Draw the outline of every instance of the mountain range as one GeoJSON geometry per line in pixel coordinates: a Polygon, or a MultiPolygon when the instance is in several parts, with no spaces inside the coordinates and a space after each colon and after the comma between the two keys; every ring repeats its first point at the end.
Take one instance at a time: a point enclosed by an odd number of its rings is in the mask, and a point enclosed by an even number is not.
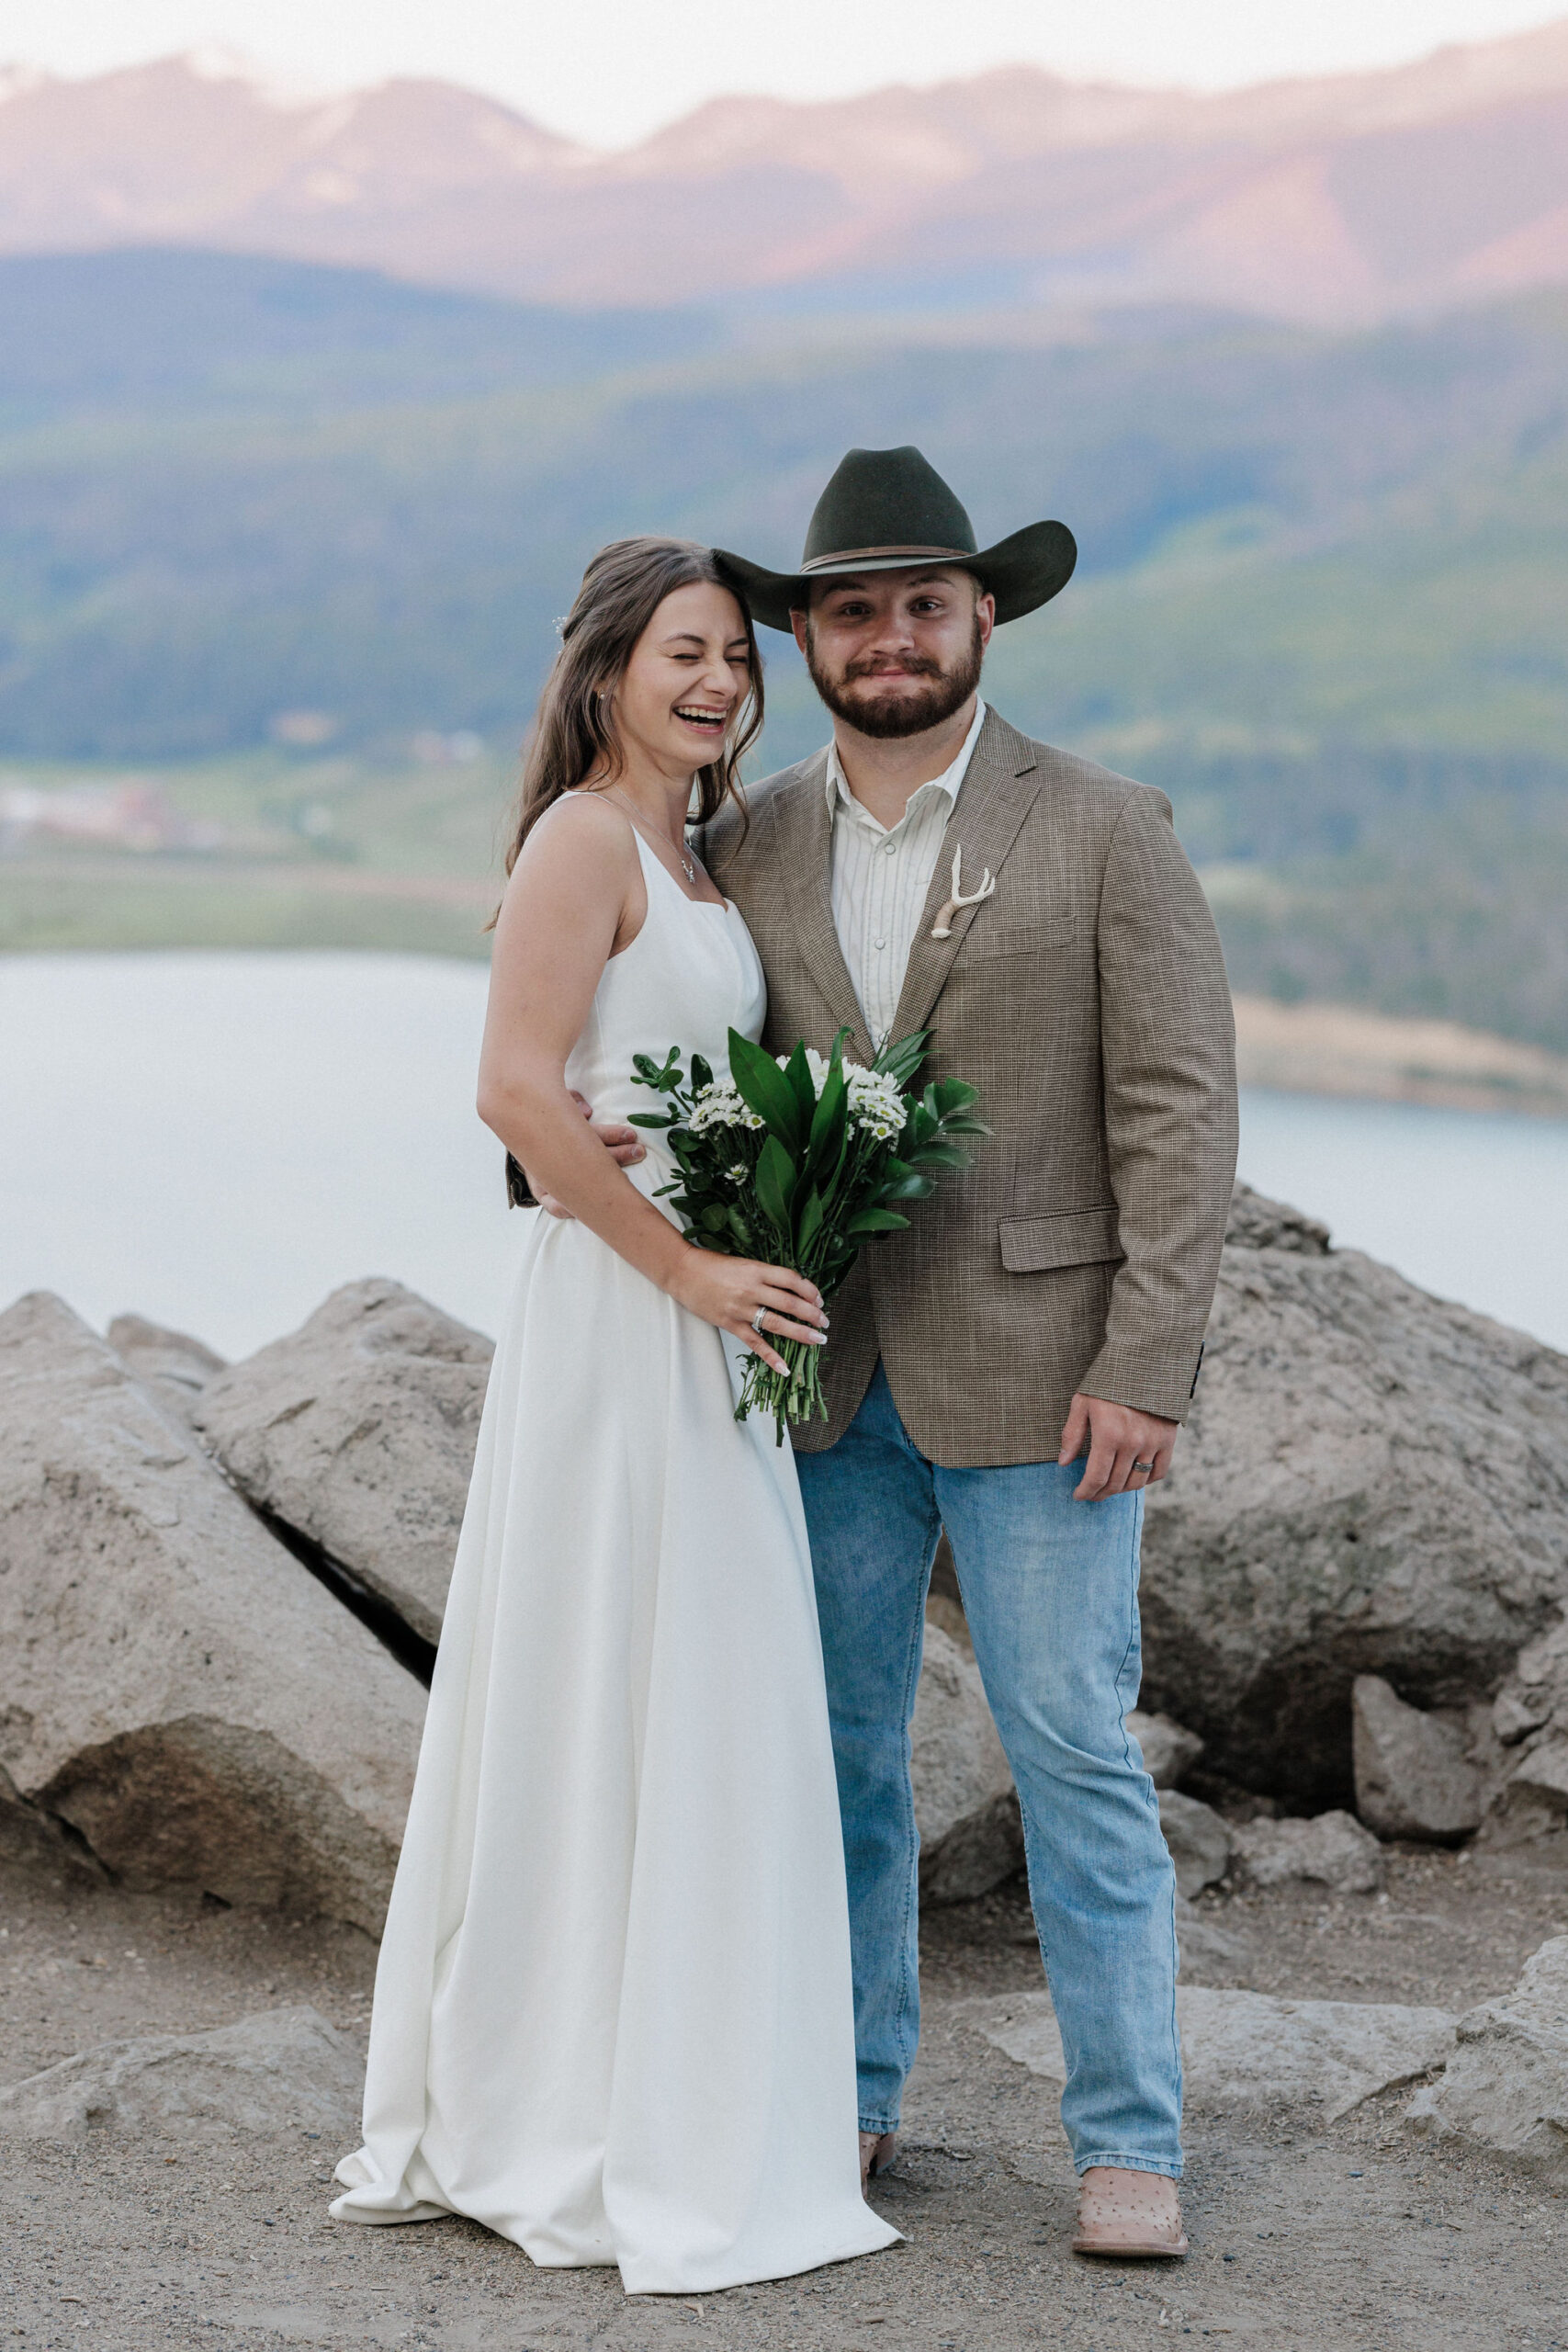
{"type": "Polygon", "coordinates": [[[1194,303],[1324,325],[1357,325],[1568,281],[1568,18],[1507,40],[1448,49],[1398,68],[1210,95],[1071,83],[1028,65],[927,88],[894,87],[829,105],[747,97],[716,100],[631,149],[606,154],[573,145],[491,98],[434,81],[402,80],[325,99],[283,97],[254,75],[199,53],[76,81],[11,70],[0,77],[0,253],[189,246],[378,269],[412,281],[570,307],[726,304],[761,320],[827,311],[1017,312],[1194,303]]]}

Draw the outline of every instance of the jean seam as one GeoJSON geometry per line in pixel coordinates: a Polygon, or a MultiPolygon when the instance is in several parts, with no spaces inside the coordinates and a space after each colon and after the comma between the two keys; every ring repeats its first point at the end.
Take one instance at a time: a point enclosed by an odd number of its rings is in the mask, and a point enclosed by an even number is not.
{"type": "MultiPolygon", "coordinates": [[[[908,1795],[908,1823],[914,1840],[914,1868],[909,1874],[903,1924],[904,1950],[907,1956],[911,1931],[918,1931],[918,1900],[919,1837],[906,1763],[906,1786],[908,1795]]],[[[908,1660],[902,1705],[907,1746],[923,1645],[924,1600],[915,1618],[908,1660]]],[[[910,1973],[907,1962],[901,1975],[899,2001],[894,2022],[896,2041],[901,2050],[909,2010],[910,1973]]],[[[927,1550],[933,1555],[942,1527],[940,1512],[933,1508],[927,1518],[927,1550]]],[[[924,1460],[905,1433],[905,1440],[918,1459],[924,1460]]],[[[897,2117],[881,2130],[897,2129],[897,2117]]]]}
{"type": "MultiPolygon", "coordinates": [[[[1144,1508],[1141,1495],[1132,1522],[1129,1547],[1129,1618],[1127,1644],[1115,1682],[1120,1696],[1122,1677],[1132,1654],[1138,1629],[1138,1575],[1144,1508]]],[[[1179,2027],[1175,2002],[1175,1987],[1179,1961],[1174,1910],[1174,1874],[1172,1871],[1170,1911],[1171,1997],[1168,2019],[1171,2055],[1177,2086],[1179,2135],[1182,2096],[1184,2086],[1179,2027]]],[[[1132,1761],[1123,1710],[1122,1733],[1127,1761],[1132,1761]]],[[[1157,1820],[1157,1793],[1155,1797],[1156,1816],[1157,1820]]]]}

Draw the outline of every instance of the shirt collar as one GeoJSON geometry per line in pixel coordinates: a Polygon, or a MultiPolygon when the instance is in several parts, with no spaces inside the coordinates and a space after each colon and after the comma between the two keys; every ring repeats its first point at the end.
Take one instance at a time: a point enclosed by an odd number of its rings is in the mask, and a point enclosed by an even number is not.
{"type": "MultiPolygon", "coordinates": [[[[917,788],[907,806],[906,818],[921,796],[943,793],[952,804],[955,803],[987,715],[987,705],[978,696],[973,721],[956,756],[946,771],[917,788]]],[[[841,805],[852,814],[882,831],[897,831],[897,827],[885,828],[854,798],[841,769],[835,742],[829,742],[825,780],[826,795],[830,813],[841,805]]]]}

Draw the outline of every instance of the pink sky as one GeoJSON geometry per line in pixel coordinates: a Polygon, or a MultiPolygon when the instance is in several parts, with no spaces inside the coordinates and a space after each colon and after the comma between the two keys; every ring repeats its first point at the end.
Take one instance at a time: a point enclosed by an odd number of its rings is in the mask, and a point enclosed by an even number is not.
{"type": "Polygon", "coordinates": [[[0,26],[0,58],[80,75],[209,44],[240,49],[282,77],[325,88],[360,85],[396,74],[432,74],[493,93],[550,127],[597,145],[625,144],[709,97],[744,90],[807,99],[843,96],[895,81],[931,82],[1025,59],[1075,76],[1220,87],[1280,75],[1356,70],[1399,62],[1448,42],[1488,40],[1549,21],[1562,10],[1501,0],[6,0],[0,26]]]}

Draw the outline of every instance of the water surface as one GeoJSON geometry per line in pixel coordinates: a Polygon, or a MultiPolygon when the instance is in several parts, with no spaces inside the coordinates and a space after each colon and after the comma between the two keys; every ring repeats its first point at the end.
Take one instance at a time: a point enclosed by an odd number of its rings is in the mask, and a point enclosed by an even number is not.
{"type": "MultiPolygon", "coordinates": [[[[231,1357],[296,1326],[336,1283],[372,1273],[392,1274],[482,1330],[496,1329],[526,1218],[504,1208],[499,1148],[473,1114],[474,1080],[487,980],[483,968],[442,959],[376,954],[185,954],[25,956],[0,959],[0,1306],[30,1287],[56,1289],[97,1328],[126,1308],[195,1332],[231,1357]]],[[[1568,1124],[1254,1092],[1244,1098],[1242,1171],[1254,1184],[1325,1218],[1340,1242],[1371,1250],[1424,1285],[1568,1346],[1568,1124]]]]}

